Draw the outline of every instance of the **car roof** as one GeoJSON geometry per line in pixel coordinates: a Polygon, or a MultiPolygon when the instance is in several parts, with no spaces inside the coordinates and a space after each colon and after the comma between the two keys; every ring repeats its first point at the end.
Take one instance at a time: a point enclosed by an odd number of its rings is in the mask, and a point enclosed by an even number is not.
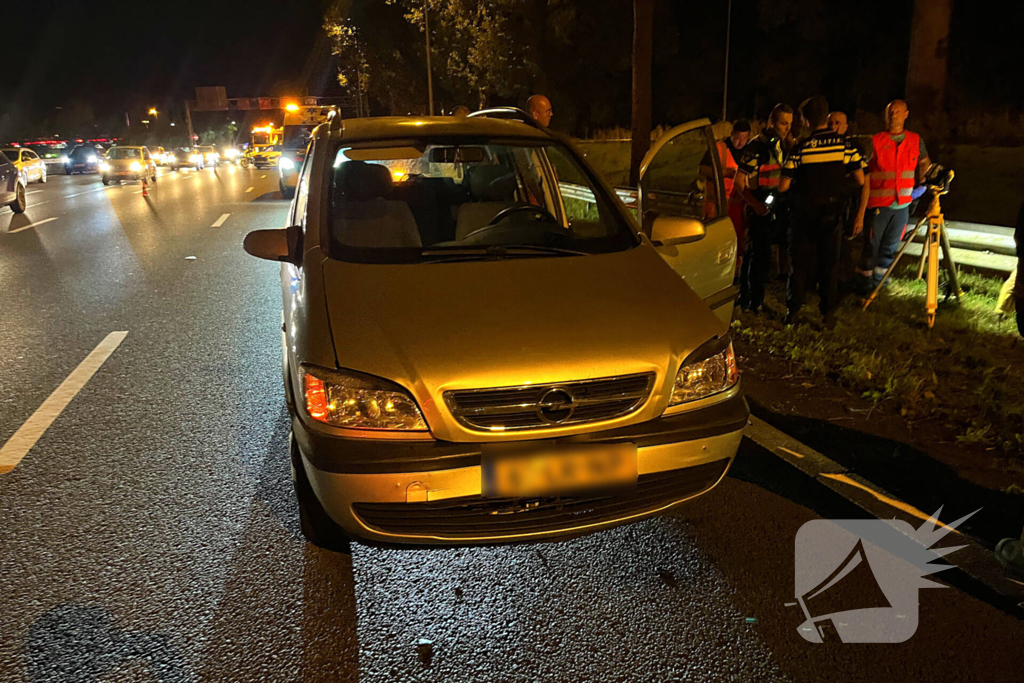
{"type": "Polygon", "coordinates": [[[138,149],[142,149],[146,146],[136,145],[116,145],[113,147],[110,149],[119,148],[138,149]]]}
{"type": "Polygon", "coordinates": [[[518,121],[481,116],[469,117],[410,117],[377,117],[342,119],[341,124],[341,140],[352,141],[387,139],[407,139],[411,137],[435,137],[466,136],[532,138],[543,140],[552,140],[552,136],[535,126],[518,121]]]}

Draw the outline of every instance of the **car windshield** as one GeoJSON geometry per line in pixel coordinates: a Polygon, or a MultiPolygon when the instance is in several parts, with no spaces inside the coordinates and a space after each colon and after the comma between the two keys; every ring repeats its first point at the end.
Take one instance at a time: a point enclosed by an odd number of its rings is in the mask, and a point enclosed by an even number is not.
{"type": "Polygon", "coordinates": [[[615,208],[605,192],[569,150],[560,144],[542,141],[451,139],[340,147],[333,157],[329,220],[332,256],[341,260],[372,263],[398,263],[605,253],[627,249],[639,243],[633,227],[615,208]]]}
{"type": "Polygon", "coordinates": [[[312,125],[305,125],[285,126],[283,145],[283,149],[306,149],[313,130],[316,128],[316,124],[312,125]]]}
{"type": "Polygon", "coordinates": [[[9,160],[17,160],[20,152],[16,149],[3,149],[1,150],[9,160]]]}
{"type": "Polygon", "coordinates": [[[78,146],[72,151],[71,156],[78,158],[85,158],[92,155],[97,155],[101,153],[100,151],[92,147],[84,146],[78,146]]]}
{"type": "Polygon", "coordinates": [[[197,148],[199,152],[206,153],[212,153],[216,151],[214,147],[210,146],[202,146],[197,148]]]}
{"type": "Polygon", "coordinates": [[[110,150],[106,156],[110,159],[118,160],[137,159],[142,159],[142,154],[140,149],[134,148],[115,147],[110,150]]]}

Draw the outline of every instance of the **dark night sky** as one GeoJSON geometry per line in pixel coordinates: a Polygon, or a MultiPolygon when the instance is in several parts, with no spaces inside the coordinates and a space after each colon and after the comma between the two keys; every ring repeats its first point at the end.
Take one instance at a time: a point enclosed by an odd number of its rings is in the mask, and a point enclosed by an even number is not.
{"type": "MultiPolygon", "coordinates": [[[[0,129],[14,117],[31,121],[48,120],[59,107],[79,102],[91,107],[98,120],[129,110],[139,113],[154,105],[179,119],[184,98],[193,98],[195,85],[225,85],[229,97],[292,94],[337,94],[329,48],[320,25],[329,0],[138,0],[131,2],[100,0],[5,0],[3,14],[3,40],[0,47],[6,54],[4,76],[0,81],[0,129]]],[[[1024,104],[1023,70],[1024,44],[1016,35],[1024,18],[1024,3],[1016,3],[995,15],[979,11],[978,5],[959,0],[955,3],[950,64],[952,102],[1024,104]]],[[[892,72],[898,76],[889,89],[898,90],[905,70],[905,29],[897,28],[901,21],[908,22],[913,0],[865,0],[855,4],[857,21],[844,34],[851,44],[838,53],[846,61],[871,44],[891,47],[892,72]],[[893,32],[892,40],[866,40],[868,32],[882,33],[893,32]]],[[[706,53],[707,69],[717,71],[718,35],[724,34],[724,0],[695,5],[679,0],[671,3],[680,35],[687,35],[696,21],[706,44],[682,46],[706,53]]],[[[742,60],[743,48],[752,49],[751,30],[756,30],[756,6],[773,6],[751,0],[734,0],[734,88],[741,99],[751,61],[742,60]]],[[[822,87],[843,94],[852,77],[822,87]]],[[[778,0],[778,5],[801,11],[803,0],[778,0]]],[[[670,97],[672,83],[655,81],[655,89],[670,97]]],[[[879,102],[900,93],[878,93],[879,102]]],[[[721,97],[709,87],[708,102],[721,97]]],[[[773,102],[777,93],[758,93],[773,102]]],[[[803,45],[785,46],[799,54],[803,45]]]]}
{"type": "Polygon", "coordinates": [[[254,0],[228,3],[221,0],[141,0],[133,2],[54,0],[11,0],[4,8],[2,49],[9,55],[0,86],[0,113],[14,106],[34,117],[44,116],[76,99],[92,106],[98,117],[134,108],[180,106],[183,99],[194,96],[195,85],[225,85],[229,97],[289,94],[301,94],[304,86],[313,94],[334,83],[329,68],[329,49],[320,27],[328,0],[254,0]]]}

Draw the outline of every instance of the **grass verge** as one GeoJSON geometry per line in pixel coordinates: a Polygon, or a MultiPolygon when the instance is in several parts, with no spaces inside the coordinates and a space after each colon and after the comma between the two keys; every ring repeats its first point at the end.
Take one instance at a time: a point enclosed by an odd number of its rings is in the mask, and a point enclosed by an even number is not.
{"type": "Polygon", "coordinates": [[[934,328],[929,331],[925,323],[925,283],[899,276],[865,313],[857,307],[840,309],[835,329],[824,329],[814,307],[805,307],[800,321],[789,327],[772,318],[739,313],[733,324],[735,337],[774,358],[791,363],[802,371],[860,393],[881,410],[892,410],[911,421],[937,420],[947,425],[961,443],[984,447],[1024,461],[1024,370],[1018,360],[1024,351],[1013,318],[1001,318],[993,312],[1001,280],[974,274],[961,276],[967,292],[960,303],[941,304],[934,328]]]}

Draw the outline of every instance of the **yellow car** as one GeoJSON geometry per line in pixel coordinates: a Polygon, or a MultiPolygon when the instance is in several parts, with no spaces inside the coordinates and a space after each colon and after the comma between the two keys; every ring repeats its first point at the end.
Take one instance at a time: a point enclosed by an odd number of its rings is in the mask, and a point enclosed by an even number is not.
{"type": "Polygon", "coordinates": [[[45,162],[36,153],[29,149],[23,148],[3,148],[2,151],[18,170],[25,185],[34,180],[44,184],[47,180],[47,175],[45,162]]]}
{"type": "Polygon", "coordinates": [[[141,180],[146,179],[155,183],[157,178],[157,170],[156,165],[148,149],[141,146],[123,146],[119,145],[109,149],[99,168],[103,184],[107,185],[113,180],[141,180]]]}

